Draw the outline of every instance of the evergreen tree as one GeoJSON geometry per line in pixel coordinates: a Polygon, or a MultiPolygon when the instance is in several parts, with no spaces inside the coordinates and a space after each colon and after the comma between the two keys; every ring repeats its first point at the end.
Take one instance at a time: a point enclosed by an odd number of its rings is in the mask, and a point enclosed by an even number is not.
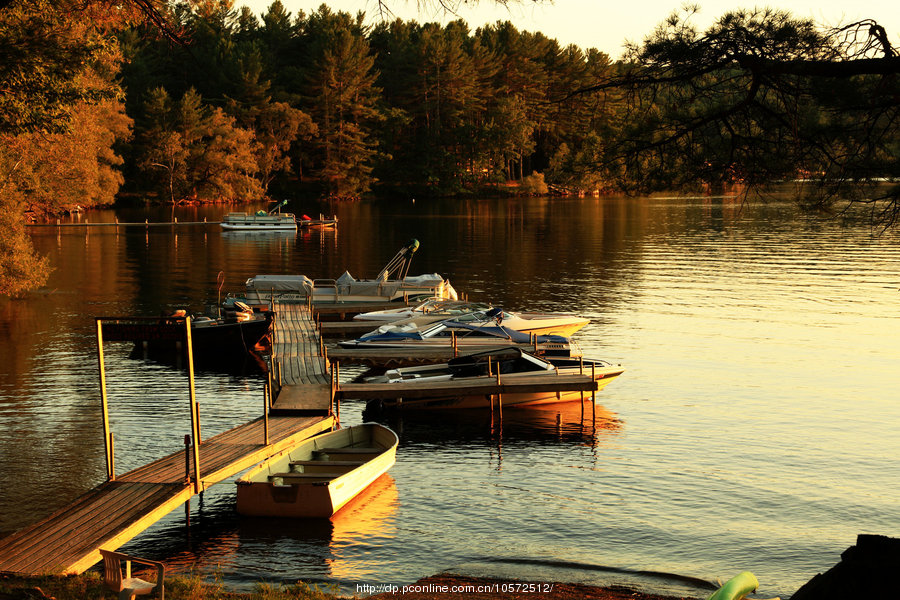
{"type": "Polygon", "coordinates": [[[377,142],[372,135],[373,127],[383,116],[376,106],[379,90],[375,85],[377,74],[362,25],[362,14],[354,21],[347,13],[333,13],[324,5],[300,23],[301,38],[306,48],[307,65],[304,91],[309,103],[309,111],[318,129],[318,136],[313,143],[315,151],[313,168],[327,195],[334,197],[355,197],[368,190],[373,181],[371,173],[377,153],[377,142]]]}

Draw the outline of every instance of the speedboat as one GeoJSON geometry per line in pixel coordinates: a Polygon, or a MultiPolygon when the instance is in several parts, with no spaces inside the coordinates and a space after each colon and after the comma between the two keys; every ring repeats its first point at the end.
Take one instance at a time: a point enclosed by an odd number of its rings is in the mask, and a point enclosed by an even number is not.
{"type": "Polygon", "coordinates": [[[508,312],[496,307],[481,303],[456,301],[440,299],[430,299],[416,306],[363,313],[353,317],[354,320],[401,325],[412,323],[420,327],[439,321],[451,319],[458,322],[474,323],[494,321],[506,328],[526,333],[545,334],[555,334],[569,337],[589,323],[589,319],[575,315],[559,313],[519,312],[508,312]]]}
{"type": "Polygon", "coordinates": [[[412,240],[393,257],[374,279],[355,279],[348,271],[336,279],[311,279],[304,275],[258,275],[247,280],[245,300],[250,305],[264,305],[275,299],[287,301],[322,303],[356,303],[413,300],[430,297],[458,299],[457,293],[450,283],[437,273],[414,276],[407,275],[410,262],[419,245],[418,240],[412,240]]]}
{"type": "Polygon", "coordinates": [[[295,231],[297,227],[296,216],[291,213],[281,213],[280,209],[289,202],[285,199],[268,212],[261,210],[252,214],[241,212],[233,212],[226,215],[220,225],[225,231],[295,231]]]}
{"type": "MultiPolygon", "coordinates": [[[[379,376],[368,377],[363,380],[365,384],[384,384],[392,393],[386,393],[384,398],[370,402],[366,409],[371,411],[396,409],[409,410],[485,409],[491,407],[491,399],[482,394],[468,394],[454,391],[448,397],[446,389],[458,390],[465,387],[458,384],[470,383],[474,389],[477,384],[497,380],[508,384],[517,380],[534,384],[563,375],[589,375],[597,384],[597,392],[625,371],[623,367],[598,359],[554,358],[542,359],[515,347],[472,354],[452,359],[446,363],[428,366],[392,369],[379,376]],[[417,394],[398,399],[397,389],[405,385],[416,386],[417,394]],[[434,384],[434,393],[421,391],[430,383],[434,384]]],[[[581,391],[549,390],[530,391],[502,393],[502,406],[522,408],[584,399],[585,393],[581,391]]]]}
{"type": "Polygon", "coordinates": [[[354,316],[352,320],[372,322],[376,324],[390,323],[414,318],[429,317],[434,317],[433,321],[444,320],[479,311],[485,311],[492,308],[489,304],[442,298],[430,298],[414,306],[403,306],[390,309],[366,312],[354,316]]]}
{"type": "Polygon", "coordinates": [[[525,346],[538,353],[565,356],[580,355],[580,348],[567,337],[552,334],[544,335],[524,333],[493,322],[489,324],[482,322],[468,322],[456,320],[446,320],[420,328],[414,322],[403,325],[384,325],[370,333],[353,340],[337,342],[343,348],[369,349],[376,348],[415,348],[419,349],[432,348],[455,347],[461,352],[470,352],[491,348],[525,346]]]}

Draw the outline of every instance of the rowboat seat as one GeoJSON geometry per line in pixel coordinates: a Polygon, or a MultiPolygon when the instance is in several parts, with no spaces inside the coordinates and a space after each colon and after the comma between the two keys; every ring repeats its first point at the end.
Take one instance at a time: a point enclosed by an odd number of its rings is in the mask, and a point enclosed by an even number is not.
{"type": "Polygon", "coordinates": [[[165,568],[163,563],[139,558],[116,552],[100,549],[104,564],[104,581],[106,586],[113,591],[118,593],[119,600],[132,600],[135,596],[158,592],[160,600],[164,600],[164,576],[165,568]],[[157,577],[155,583],[131,576],[131,562],[155,567],[157,571],[157,577]],[[125,573],[123,578],[121,565],[125,561],[125,573]]]}
{"type": "Polygon", "coordinates": [[[340,476],[344,474],[339,472],[319,473],[286,472],[285,472],[280,473],[274,473],[269,475],[268,478],[270,481],[277,478],[288,479],[332,479],[340,476]]]}
{"type": "Polygon", "coordinates": [[[317,466],[340,467],[356,467],[365,464],[365,461],[345,460],[304,460],[300,461],[295,461],[289,462],[290,466],[317,466]]]}
{"type": "Polygon", "coordinates": [[[368,453],[380,453],[384,451],[384,448],[376,447],[340,447],[336,448],[323,448],[314,451],[314,454],[345,454],[368,453]]]}
{"type": "Polygon", "coordinates": [[[297,461],[289,463],[289,468],[291,473],[347,473],[354,470],[364,464],[364,461],[356,460],[343,460],[339,461],[323,460],[313,460],[311,461],[297,461]]]}

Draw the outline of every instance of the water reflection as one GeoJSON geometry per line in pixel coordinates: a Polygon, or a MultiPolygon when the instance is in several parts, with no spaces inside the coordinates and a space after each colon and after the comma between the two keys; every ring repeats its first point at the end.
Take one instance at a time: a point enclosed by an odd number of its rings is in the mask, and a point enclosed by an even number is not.
{"type": "Polygon", "coordinates": [[[142,552],[165,557],[167,568],[182,573],[197,571],[208,574],[224,568],[237,574],[237,578],[246,584],[262,581],[293,583],[299,580],[319,582],[338,582],[365,581],[378,575],[377,562],[367,557],[370,549],[384,545],[396,537],[396,513],[401,502],[394,477],[385,473],[330,519],[292,519],[244,517],[234,512],[234,494],[218,492],[219,496],[207,509],[201,504],[191,516],[191,526],[187,527],[177,519],[129,546],[134,553],[142,552]]]}
{"type": "MultiPolygon", "coordinates": [[[[249,350],[243,355],[236,353],[226,353],[215,356],[208,356],[194,352],[194,367],[196,371],[206,371],[262,378],[267,372],[267,367],[261,355],[253,350],[249,350]]],[[[186,352],[176,349],[169,350],[148,348],[138,341],[128,355],[129,360],[150,362],[177,370],[187,370],[186,352]]]]}
{"type": "Polygon", "coordinates": [[[595,404],[592,412],[590,398],[583,403],[569,402],[522,409],[505,409],[501,415],[496,410],[493,415],[488,410],[450,411],[441,414],[421,413],[406,415],[399,413],[390,415],[378,420],[396,431],[405,445],[437,443],[454,444],[477,444],[485,440],[500,440],[510,443],[519,443],[531,445],[570,445],[574,444],[595,447],[604,438],[618,433],[623,425],[616,414],[599,404],[595,404]]]}
{"type": "MultiPolygon", "coordinates": [[[[584,199],[446,200],[338,205],[339,230],[300,232],[292,239],[254,241],[223,236],[217,226],[134,228],[38,228],[30,231],[38,252],[49,256],[54,269],[46,290],[20,302],[0,302],[0,530],[6,531],[48,513],[103,480],[103,466],[93,316],[158,314],[162,309],[215,302],[217,274],[226,271],[225,291],[240,291],[246,278],[262,273],[302,273],[314,278],[332,278],[347,270],[359,277],[373,276],[409,237],[422,241],[411,272],[439,272],[474,300],[495,302],[505,308],[580,312],[593,320],[577,337],[586,354],[628,364],[628,374],[598,395],[612,415],[583,424],[578,403],[540,413],[504,411],[502,430],[491,426],[488,413],[459,419],[398,420],[402,444],[393,473],[401,502],[388,521],[397,524],[383,545],[356,559],[377,566],[384,581],[404,582],[470,561],[500,558],[623,565],[713,578],[741,567],[755,570],[769,595],[789,594],[811,574],[829,567],[860,531],[890,533],[900,519],[892,494],[898,480],[891,458],[900,454],[895,374],[900,354],[900,319],[896,318],[900,231],[874,232],[866,224],[800,215],[792,203],[747,204],[727,198],[588,198],[584,199]]],[[[176,450],[189,429],[185,374],[108,349],[112,418],[117,441],[117,469],[126,470],[176,450]]],[[[233,515],[233,490],[224,485],[208,491],[202,510],[211,519],[196,519],[187,544],[179,514],[134,541],[151,557],[188,551],[211,570],[221,561],[227,583],[264,579],[270,570],[285,579],[301,571],[300,550],[281,561],[262,545],[255,556],[233,515]]],[[[261,381],[209,372],[197,376],[205,437],[261,415],[261,381]]],[[[91,211],[88,219],[216,221],[229,206],[91,211]]],[[[327,577],[333,541],[307,547],[311,577],[327,577]]],[[[347,402],[341,417],[356,420],[363,407],[347,402]]]]}

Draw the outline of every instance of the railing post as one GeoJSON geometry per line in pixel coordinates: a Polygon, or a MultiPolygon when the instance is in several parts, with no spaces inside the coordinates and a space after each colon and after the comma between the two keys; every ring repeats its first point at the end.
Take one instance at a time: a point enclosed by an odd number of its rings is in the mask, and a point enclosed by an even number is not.
{"type": "Polygon", "coordinates": [[[270,399],[270,390],[271,390],[269,382],[264,383],[264,426],[263,430],[264,434],[264,445],[269,446],[268,418],[269,405],[270,399]]]}
{"type": "Polygon", "coordinates": [[[191,319],[188,315],[184,320],[188,367],[189,383],[189,391],[193,440],[194,470],[194,492],[198,494],[201,490],[199,446],[201,442],[200,427],[200,420],[199,407],[195,395],[194,372],[191,329],[191,319]]]}
{"type": "Polygon", "coordinates": [[[109,474],[109,480],[114,482],[115,478],[115,473],[114,450],[114,435],[112,431],[109,434],[109,474]]]}
{"type": "Polygon", "coordinates": [[[184,437],[185,453],[185,483],[190,483],[191,477],[191,436],[187,433],[184,437]]]}
{"type": "Polygon", "coordinates": [[[103,347],[102,320],[98,318],[96,321],[96,333],[98,353],[98,360],[100,381],[101,403],[103,426],[103,435],[106,458],[107,470],[107,480],[114,480],[113,455],[113,449],[111,445],[111,436],[108,413],[108,406],[107,389],[105,373],[105,365],[103,347]]]}

